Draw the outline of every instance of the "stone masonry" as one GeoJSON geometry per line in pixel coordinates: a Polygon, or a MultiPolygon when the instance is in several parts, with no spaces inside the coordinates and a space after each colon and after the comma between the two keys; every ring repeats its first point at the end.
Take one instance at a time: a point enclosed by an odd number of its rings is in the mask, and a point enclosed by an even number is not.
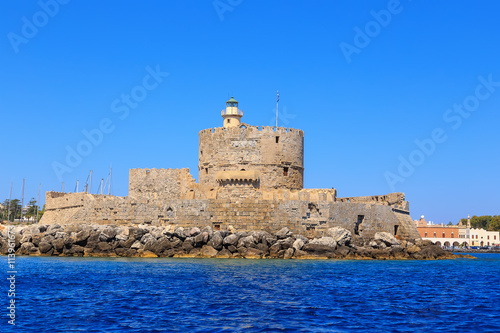
{"type": "MultiPolygon", "coordinates": [[[[388,232],[404,239],[420,239],[419,235],[409,214],[409,205],[403,193],[394,193],[377,196],[338,198],[336,189],[303,189],[304,162],[304,134],[300,129],[252,126],[238,122],[235,126],[233,118],[233,126],[202,130],[199,134],[199,183],[194,179],[188,169],[131,169],[129,173],[129,196],[123,197],[82,193],[46,192],[46,209],[41,223],[48,224],[92,223],[126,225],[148,224],[162,226],[185,227],[204,227],[209,226],[215,230],[228,230],[232,229],[249,231],[264,230],[274,233],[286,226],[295,233],[312,237],[322,237],[330,227],[342,227],[363,238],[372,238],[376,232],[388,232]]],[[[232,98],[227,104],[227,108],[240,119],[243,114],[237,107],[237,102],[232,98]]]]}

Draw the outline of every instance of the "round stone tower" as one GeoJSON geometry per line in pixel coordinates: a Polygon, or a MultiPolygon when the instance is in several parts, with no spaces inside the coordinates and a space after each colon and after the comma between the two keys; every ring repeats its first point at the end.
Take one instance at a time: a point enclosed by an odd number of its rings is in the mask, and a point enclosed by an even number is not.
{"type": "Polygon", "coordinates": [[[303,173],[304,133],[300,130],[289,128],[265,126],[252,126],[240,122],[243,113],[237,109],[238,102],[231,98],[226,104],[226,114],[223,110],[224,127],[202,130],[199,134],[199,183],[207,189],[214,189],[218,187],[250,187],[264,189],[284,189],[299,190],[303,188],[303,173]]]}

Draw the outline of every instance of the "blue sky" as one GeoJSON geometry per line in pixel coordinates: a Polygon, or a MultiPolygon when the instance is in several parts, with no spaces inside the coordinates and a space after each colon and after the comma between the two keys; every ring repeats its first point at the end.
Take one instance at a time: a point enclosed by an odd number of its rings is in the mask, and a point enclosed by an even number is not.
{"type": "Polygon", "coordinates": [[[39,1],[3,1],[0,5],[0,97],[2,157],[0,177],[0,200],[7,199],[12,180],[14,197],[21,198],[22,178],[26,178],[26,198],[36,197],[40,182],[44,191],[61,189],[61,179],[67,191],[73,191],[78,178],[84,184],[90,169],[94,172],[92,192],[98,191],[99,180],[107,177],[109,167],[113,165],[112,194],[128,194],[128,170],[132,168],[188,168],[197,179],[198,131],[223,125],[220,111],[229,95],[234,95],[245,114],[242,121],[255,125],[273,125],[277,89],[280,93],[280,125],[305,130],[305,188],[337,188],[339,197],[405,192],[413,219],[423,215],[436,223],[454,221],[467,215],[492,215],[500,213],[499,134],[500,79],[499,2],[483,1],[480,6],[470,1],[443,2],[425,1],[258,1],[221,0],[211,1],[39,1]],[[80,158],[68,159],[68,149],[82,152],[80,158]],[[83,132],[94,134],[91,145],[83,132]]]}

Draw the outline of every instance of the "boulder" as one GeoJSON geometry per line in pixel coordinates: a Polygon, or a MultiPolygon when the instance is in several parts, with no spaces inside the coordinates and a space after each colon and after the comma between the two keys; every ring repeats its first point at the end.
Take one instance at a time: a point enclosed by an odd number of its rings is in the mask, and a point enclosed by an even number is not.
{"type": "Polygon", "coordinates": [[[112,226],[107,226],[105,229],[100,232],[99,236],[99,240],[105,242],[111,241],[112,240],[116,237],[117,233],[115,229],[116,228],[110,227],[112,226]]]}
{"type": "Polygon", "coordinates": [[[293,257],[295,249],[292,247],[289,248],[285,251],[284,256],[283,258],[285,259],[289,259],[293,257]]]}
{"type": "Polygon", "coordinates": [[[58,252],[62,252],[65,244],[65,242],[63,238],[57,238],[52,241],[53,248],[54,247],[58,252]]]}
{"type": "Polygon", "coordinates": [[[190,237],[194,237],[201,233],[201,230],[197,227],[193,227],[188,231],[186,232],[186,236],[190,237]]]}
{"type": "Polygon", "coordinates": [[[217,253],[216,257],[219,258],[229,258],[233,255],[232,254],[228,249],[223,249],[217,253]]]}
{"type": "Polygon", "coordinates": [[[208,245],[204,245],[201,250],[200,253],[202,256],[207,257],[213,258],[214,257],[217,255],[218,251],[214,248],[208,245]]]}
{"type": "Polygon", "coordinates": [[[301,250],[304,245],[304,241],[302,239],[298,238],[294,241],[294,242],[292,246],[295,250],[301,250]]]}
{"type": "Polygon", "coordinates": [[[174,236],[182,240],[183,241],[187,236],[184,229],[185,228],[179,227],[177,228],[176,228],[174,232],[174,236]]]}
{"type": "Polygon", "coordinates": [[[333,238],[338,245],[345,246],[349,245],[351,241],[352,237],[352,236],[351,232],[346,229],[339,227],[332,227],[334,228],[329,228],[326,233],[329,237],[333,238]]]}
{"type": "Polygon", "coordinates": [[[204,227],[201,231],[202,233],[206,232],[208,235],[209,239],[211,239],[214,233],[212,228],[209,226],[204,227]]]}
{"type": "Polygon", "coordinates": [[[252,247],[256,244],[254,237],[250,235],[250,236],[240,238],[238,241],[237,245],[238,249],[240,247],[248,247],[246,248],[252,247]]]}
{"type": "Polygon", "coordinates": [[[302,249],[302,250],[310,254],[313,254],[319,256],[325,256],[329,257],[334,255],[335,248],[327,245],[309,242],[307,245],[306,243],[302,249]]]}
{"type": "Polygon", "coordinates": [[[337,245],[336,241],[331,237],[322,237],[318,239],[314,239],[307,244],[315,244],[324,245],[332,248],[335,249],[337,245]]]}
{"type": "Polygon", "coordinates": [[[36,246],[38,247],[38,246],[41,241],[41,239],[45,236],[41,233],[36,233],[38,234],[33,234],[31,238],[31,242],[36,246]]]}
{"type": "Polygon", "coordinates": [[[147,242],[152,240],[156,240],[156,239],[152,234],[148,233],[146,234],[144,234],[140,240],[140,241],[142,244],[146,244],[147,242]]]}
{"type": "Polygon", "coordinates": [[[292,236],[293,234],[293,232],[289,229],[286,227],[285,227],[281,229],[276,233],[276,237],[279,239],[284,239],[292,236]]]}
{"type": "Polygon", "coordinates": [[[51,244],[47,242],[40,242],[38,247],[40,251],[42,254],[46,254],[53,248],[52,244],[51,244]]]}
{"type": "Polygon", "coordinates": [[[67,233],[62,231],[58,231],[57,233],[56,231],[55,238],[55,239],[59,239],[61,238],[63,239],[69,236],[68,235],[67,233]]]}
{"type": "Polygon", "coordinates": [[[421,251],[421,248],[416,245],[412,245],[412,246],[406,248],[406,252],[410,254],[413,254],[418,252],[421,251]]]}
{"type": "Polygon", "coordinates": [[[131,249],[135,249],[136,250],[141,249],[143,248],[143,244],[138,240],[134,240],[136,241],[130,246],[131,249]]]}
{"type": "Polygon", "coordinates": [[[102,252],[106,252],[112,249],[112,247],[109,243],[105,242],[100,242],[97,244],[97,248],[102,252]]]}
{"type": "Polygon", "coordinates": [[[375,232],[374,240],[379,240],[383,242],[386,246],[399,245],[400,245],[400,243],[395,237],[395,236],[387,232],[377,232],[376,234],[375,232]]]}
{"type": "Polygon", "coordinates": [[[135,227],[131,227],[133,228],[129,228],[129,236],[131,236],[136,240],[140,240],[147,232],[147,230],[141,228],[135,227]]]}
{"type": "Polygon", "coordinates": [[[219,251],[221,251],[223,247],[223,238],[221,235],[220,231],[216,231],[213,235],[209,243],[210,246],[219,251]]]}
{"type": "Polygon", "coordinates": [[[182,245],[182,249],[186,251],[187,253],[194,248],[194,242],[193,238],[189,237],[185,239],[182,245]]]}
{"type": "Polygon", "coordinates": [[[74,243],[81,246],[85,244],[86,244],[87,240],[88,239],[90,235],[90,231],[88,230],[82,230],[78,232],[77,232],[74,239],[74,243]]]}
{"type": "Polygon", "coordinates": [[[241,256],[247,259],[258,259],[262,258],[263,254],[261,250],[253,248],[249,248],[241,247],[237,249],[239,250],[238,251],[241,256]]]}
{"type": "Polygon", "coordinates": [[[207,232],[197,234],[194,238],[194,246],[197,247],[201,247],[208,242],[209,236],[207,232]]]}
{"type": "Polygon", "coordinates": [[[237,245],[239,239],[238,235],[234,234],[231,234],[227,236],[223,239],[223,244],[226,246],[232,245],[235,246],[237,245]]]}
{"type": "Polygon", "coordinates": [[[20,247],[16,252],[16,254],[23,255],[28,255],[30,254],[32,249],[36,247],[35,246],[33,243],[29,242],[24,242],[26,243],[22,243],[20,247]]]}

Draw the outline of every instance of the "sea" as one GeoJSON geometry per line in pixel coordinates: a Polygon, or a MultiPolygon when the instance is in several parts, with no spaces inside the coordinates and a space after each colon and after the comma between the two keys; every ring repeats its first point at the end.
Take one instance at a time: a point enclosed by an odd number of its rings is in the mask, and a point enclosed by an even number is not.
{"type": "Polygon", "coordinates": [[[303,332],[500,332],[500,254],[475,254],[478,259],[464,259],[429,261],[399,260],[378,261],[322,260],[277,260],[154,258],[87,258],[53,257],[15,257],[15,273],[10,275],[6,256],[0,258],[0,265],[3,269],[1,332],[303,332]],[[9,301],[15,298],[14,321],[10,318],[9,301]],[[13,285],[15,297],[8,292],[13,285]],[[14,286],[9,279],[11,275],[15,277],[14,286]]]}

